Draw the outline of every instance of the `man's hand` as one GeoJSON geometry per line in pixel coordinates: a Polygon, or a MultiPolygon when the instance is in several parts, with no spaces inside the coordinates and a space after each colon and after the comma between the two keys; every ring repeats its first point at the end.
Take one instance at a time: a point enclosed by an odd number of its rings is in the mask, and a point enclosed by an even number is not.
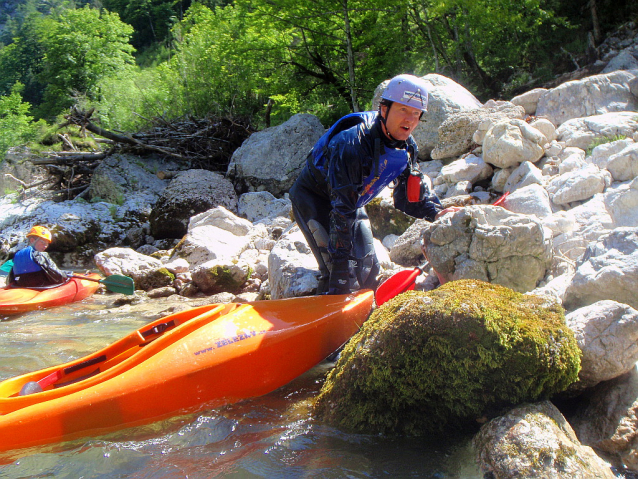
{"type": "Polygon", "coordinates": [[[442,210],[436,214],[435,219],[436,220],[448,213],[450,213],[458,211],[462,209],[462,207],[455,206],[451,206],[442,210]]]}

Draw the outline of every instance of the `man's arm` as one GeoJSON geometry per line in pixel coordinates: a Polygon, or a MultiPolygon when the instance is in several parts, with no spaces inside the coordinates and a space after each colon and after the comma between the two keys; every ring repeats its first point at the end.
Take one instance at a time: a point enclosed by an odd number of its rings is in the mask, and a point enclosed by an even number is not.
{"type": "Polygon", "coordinates": [[[407,198],[407,181],[410,174],[409,168],[406,169],[397,180],[397,184],[393,191],[394,207],[413,217],[425,219],[431,222],[437,218],[440,212],[444,209],[438,197],[430,189],[428,185],[428,181],[421,172],[421,183],[420,200],[417,202],[409,202],[407,198]]]}
{"type": "Polygon", "coordinates": [[[40,266],[41,266],[47,277],[52,284],[58,283],[62,283],[66,281],[68,276],[65,272],[59,269],[55,263],[46,252],[33,251],[32,255],[33,259],[40,266]]]}

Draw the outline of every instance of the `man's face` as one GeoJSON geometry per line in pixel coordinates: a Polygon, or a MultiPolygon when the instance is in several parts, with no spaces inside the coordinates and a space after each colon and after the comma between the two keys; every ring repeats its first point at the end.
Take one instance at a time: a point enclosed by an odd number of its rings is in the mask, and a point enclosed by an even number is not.
{"type": "Polygon", "coordinates": [[[422,110],[397,103],[393,103],[389,109],[384,105],[381,106],[381,113],[386,120],[384,129],[384,133],[389,133],[393,139],[404,141],[409,137],[418,124],[422,110]]]}
{"type": "Polygon", "coordinates": [[[45,239],[37,237],[36,237],[32,244],[33,244],[33,248],[37,251],[41,252],[45,251],[48,247],[50,243],[50,242],[45,239]]]}

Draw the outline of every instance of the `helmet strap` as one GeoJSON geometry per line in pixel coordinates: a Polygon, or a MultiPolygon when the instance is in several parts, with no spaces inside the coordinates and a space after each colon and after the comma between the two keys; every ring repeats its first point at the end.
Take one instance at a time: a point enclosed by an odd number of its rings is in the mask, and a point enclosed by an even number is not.
{"type": "Polygon", "coordinates": [[[392,105],[395,102],[391,102],[386,108],[386,116],[385,118],[380,110],[380,120],[383,125],[384,132],[392,141],[396,142],[400,141],[392,136],[387,127],[386,118],[389,114],[390,109],[392,105]]]}

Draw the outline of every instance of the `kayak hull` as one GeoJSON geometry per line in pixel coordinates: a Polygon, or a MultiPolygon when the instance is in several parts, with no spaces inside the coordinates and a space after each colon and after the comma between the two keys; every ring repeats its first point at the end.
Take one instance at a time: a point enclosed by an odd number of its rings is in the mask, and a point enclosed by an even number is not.
{"type": "MultiPolygon", "coordinates": [[[[13,400],[22,401],[31,396],[8,397],[3,394],[14,394],[19,383],[35,378],[27,375],[0,383],[0,406],[9,411],[0,415],[0,452],[102,434],[124,428],[146,424],[170,417],[217,407],[268,393],[284,385],[318,364],[343,344],[360,328],[372,309],[373,292],[367,290],[351,295],[319,296],[226,305],[210,305],[209,309],[174,326],[148,343],[123,354],[127,357],[117,363],[117,356],[111,360],[115,365],[73,383],[32,395],[34,403],[16,409],[6,405],[13,400]]],[[[52,373],[50,368],[40,372],[40,376],[52,373]]]]}
{"type": "MultiPolygon", "coordinates": [[[[71,278],[68,282],[56,287],[46,289],[5,287],[0,288],[0,315],[8,315],[24,313],[29,311],[48,308],[62,305],[82,300],[90,296],[96,292],[100,284],[96,281],[84,280],[76,278],[71,278]]],[[[97,280],[101,279],[100,274],[92,273],[86,276],[97,280]]]]}

